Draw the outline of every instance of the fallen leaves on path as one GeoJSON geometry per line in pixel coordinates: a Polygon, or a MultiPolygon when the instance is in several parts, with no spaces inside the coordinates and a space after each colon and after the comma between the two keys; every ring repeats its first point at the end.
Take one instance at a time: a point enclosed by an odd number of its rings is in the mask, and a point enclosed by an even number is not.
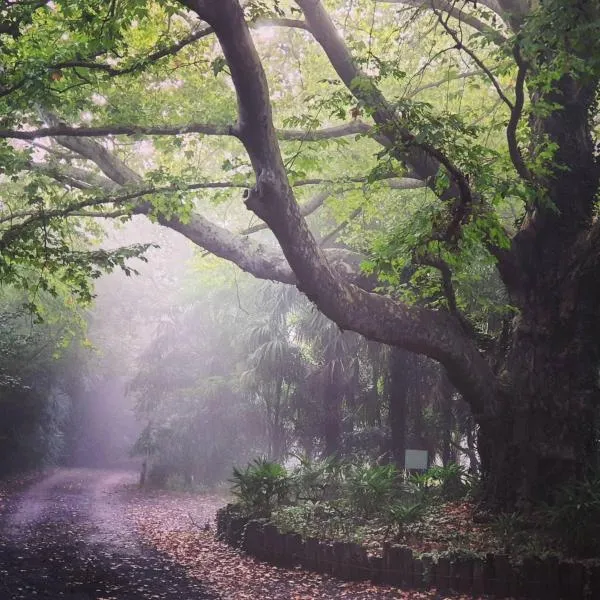
{"type": "Polygon", "coordinates": [[[201,580],[207,588],[224,600],[364,600],[371,599],[430,600],[459,599],[467,596],[443,596],[435,592],[405,591],[387,586],[381,586],[366,582],[346,582],[330,577],[312,573],[300,568],[292,569],[279,568],[256,560],[214,539],[214,517],[217,510],[227,501],[219,496],[200,496],[189,494],[166,492],[153,492],[149,494],[128,490],[129,514],[143,539],[171,557],[178,563],[184,565],[191,575],[201,580]],[[210,524],[210,530],[205,529],[210,524]]]}
{"type": "Polygon", "coordinates": [[[48,470],[44,471],[33,471],[7,476],[0,478],[0,517],[6,508],[7,509],[9,500],[14,497],[18,492],[37,480],[42,478],[47,474],[52,472],[52,470],[48,470]]]}

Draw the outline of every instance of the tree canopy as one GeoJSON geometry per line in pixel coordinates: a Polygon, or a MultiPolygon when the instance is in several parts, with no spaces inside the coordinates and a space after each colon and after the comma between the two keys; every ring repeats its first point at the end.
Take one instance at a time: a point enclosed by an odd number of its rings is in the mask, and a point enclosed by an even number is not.
{"type": "Polygon", "coordinates": [[[88,249],[87,242],[98,235],[97,218],[127,219],[141,213],[257,277],[295,285],[332,321],[369,339],[429,356],[443,364],[453,385],[468,402],[479,429],[481,456],[490,494],[506,505],[538,500],[544,488],[583,474],[597,457],[598,284],[595,274],[599,245],[595,214],[598,188],[597,97],[600,68],[600,4],[596,1],[581,3],[573,0],[395,1],[168,1],[115,0],[111,2],[62,0],[8,3],[2,8],[0,98],[3,186],[0,222],[0,278],[20,286],[32,269],[43,287],[54,291],[59,282],[88,298],[88,278],[145,250],[141,246],[109,252],[88,249]]]}

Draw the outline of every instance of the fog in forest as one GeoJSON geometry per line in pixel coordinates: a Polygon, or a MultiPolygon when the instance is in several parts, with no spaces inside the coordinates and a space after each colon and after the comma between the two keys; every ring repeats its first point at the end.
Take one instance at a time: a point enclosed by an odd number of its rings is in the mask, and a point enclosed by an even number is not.
{"type": "Polygon", "coordinates": [[[180,235],[139,217],[107,230],[107,238],[101,243],[104,248],[142,244],[153,244],[143,255],[146,260],[132,259],[127,262],[128,272],[118,268],[95,282],[95,298],[86,315],[86,342],[72,349],[75,355],[67,370],[74,387],[63,462],[71,466],[140,468],[146,461],[149,475],[157,485],[202,483],[213,484],[229,477],[233,465],[261,455],[282,458],[291,441],[286,404],[290,401],[292,389],[300,377],[298,336],[285,323],[286,313],[301,296],[284,286],[257,282],[226,263],[204,256],[180,235]],[[273,400],[272,374],[279,389],[273,400]]]}
{"type": "MultiPolygon", "coordinates": [[[[294,456],[320,457],[337,454],[403,460],[403,445],[430,450],[432,459],[440,450],[438,431],[429,424],[423,409],[445,397],[452,398],[453,392],[435,364],[405,353],[390,358],[410,363],[412,379],[400,368],[401,381],[390,380],[382,368],[388,360],[386,347],[339,329],[292,286],[258,281],[223,261],[204,255],[176,233],[140,218],[108,231],[105,247],[152,243],[145,255],[146,261],[131,259],[129,275],[120,268],[96,281],[94,302],[86,314],[86,342],[70,350],[74,355],[67,368],[73,384],[72,409],[63,458],[65,465],[141,468],[145,462],[150,482],[157,485],[211,485],[229,479],[233,465],[242,465],[260,456],[283,462],[294,456]],[[405,396],[412,390],[413,406],[407,417],[411,424],[407,432],[395,433],[385,404],[395,385],[405,396]],[[412,367],[422,365],[418,377],[412,367]]],[[[442,454],[452,453],[448,444],[442,454]]],[[[445,419],[454,422],[453,413],[445,419]]]]}
{"type": "MultiPolygon", "coordinates": [[[[133,380],[143,368],[144,354],[185,295],[186,274],[193,256],[192,246],[178,234],[150,222],[146,219],[138,217],[122,225],[106,227],[107,239],[101,244],[106,249],[134,244],[152,244],[143,255],[145,259],[133,259],[128,262],[129,272],[119,269],[101,276],[95,284],[95,298],[87,314],[87,340],[85,345],[78,348],[73,378],[78,381],[76,396],[73,401],[70,443],[64,459],[67,465],[93,467],[137,467],[143,460],[134,454],[134,446],[144,427],[141,414],[136,413],[137,398],[131,389],[133,380]]],[[[166,394],[168,382],[164,382],[166,394]]]]}
{"type": "Polygon", "coordinates": [[[600,88],[600,2],[485,0],[459,3],[416,0],[225,0],[209,2],[11,0],[0,13],[0,598],[127,598],[437,598],[455,591],[465,596],[600,599],[600,88]],[[374,591],[381,583],[401,589],[374,591]]]}

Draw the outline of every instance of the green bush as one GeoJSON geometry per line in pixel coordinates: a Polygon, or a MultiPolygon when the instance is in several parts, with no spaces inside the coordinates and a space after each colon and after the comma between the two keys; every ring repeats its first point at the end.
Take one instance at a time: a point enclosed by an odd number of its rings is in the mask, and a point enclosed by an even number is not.
{"type": "Polygon", "coordinates": [[[304,538],[311,537],[333,539],[358,540],[359,533],[356,522],[353,518],[345,502],[340,500],[317,502],[308,501],[296,506],[283,506],[272,513],[272,522],[282,531],[291,531],[301,534],[304,538]]]}
{"type": "Polygon", "coordinates": [[[462,466],[454,463],[443,466],[434,465],[427,471],[432,480],[437,483],[441,497],[446,500],[456,500],[464,497],[469,490],[471,483],[466,469],[462,466]]]}
{"type": "Polygon", "coordinates": [[[525,519],[521,514],[515,512],[511,513],[503,513],[496,516],[492,523],[492,530],[502,543],[504,547],[504,551],[508,553],[518,544],[520,544],[523,534],[523,530],[525,526],[525,519]]]}
{"type": "Polygon", "coordinates": [[[579,482],[574,482],[559,488],[552,503],[544,507],[542,514],[553,531],[560,539],[568,551],[576,555],[585,557],[596,556],[600,553],[600,474],[579,482]]]}
{"type": "Polygon", "coordinates": [[[435,496],[443,500],[456,500],[464,497],[470,491],[472,484],[472,480],[463,467],[455,463],[451,463],[445,466],[432,465],[428,470],[423,473],[409,475],[404,486],[405,492],[423,498],[427,497],[431,499],[435,496]]]}
{"type": "Polygon", "coordinates": [[[341,466],[338,460],[333,457],[329,457],[322,460],[316,461],[303,457],[298,457],[300,463],[292,475],[294,495],[297,502],[318,502],[332,499],[339,496],[341,483],[341,466]]]}
{"type": "Polygon", "coordinates": [[[398,493],[400,479],[399,472],[393,464],[383,465],[371,465],[364,463],[360,465],[348,467],[344,484],[344,491],[351,508],[361,517],[370,518],[382,513],[398,493]]]}
{"type": "Polygon", "coordinates": [[[280,464],[262,458],[256,459],[242,470],[236,467],[233,468],[233,476],[230,480],[232,484],[232,492],[244,509],[254,516],[268,517],[274,508],[284,504],[288,501],[290,490],[291,480],[285,468],[280,464]]]}
{"type": "Polygon", "coordinates": [[[422,520],[427,509],[427,503],[416,501],[418,502],[396,503],[392,504],[387,508],[386,521],[388,525],[388,534],[392,529],[396,529],[396,535],[401,535],[407,526],[422,520]]]}

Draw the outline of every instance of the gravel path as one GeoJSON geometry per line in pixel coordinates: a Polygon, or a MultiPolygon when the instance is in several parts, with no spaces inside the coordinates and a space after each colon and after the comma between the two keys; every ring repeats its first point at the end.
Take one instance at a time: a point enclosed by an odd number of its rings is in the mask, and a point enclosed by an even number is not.
{"type": "Polygon", "coordinates": [[[7,600],[66,597],[75,600],[207,600],[213,598],[197,580],[189,578],[183,569],[162,553],[142,544],[127,518],[123,503],[123,494],[117,493],[124,485],[135,482],[135,473],[86,469],[61,469],[35,483],[9,500],[0,522],[0,599],[7,600]]]}

